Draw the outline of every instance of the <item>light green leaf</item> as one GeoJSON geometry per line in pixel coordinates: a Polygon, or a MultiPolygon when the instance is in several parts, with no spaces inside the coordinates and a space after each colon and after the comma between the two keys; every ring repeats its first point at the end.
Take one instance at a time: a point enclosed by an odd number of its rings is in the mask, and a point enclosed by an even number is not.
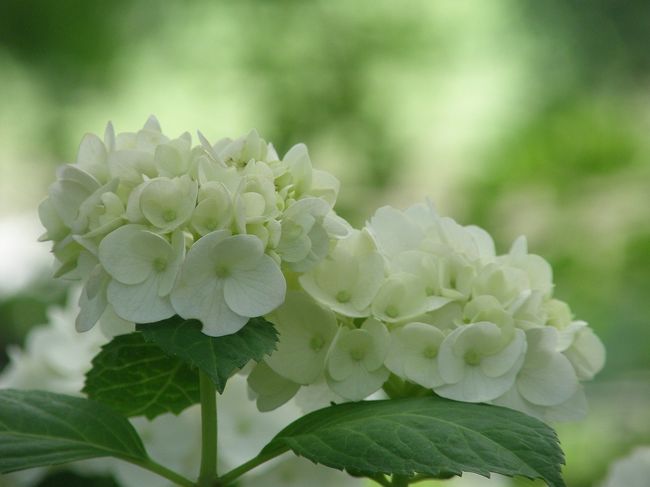
{"type": "Polygon", "coordinates": [[[109,343],[103,346],[101,352],[92,360],[93,368],[86,374],[86,382],[83,391],[90,398],[104,403],[128,417],[143,415],[150,419],[167,412],[178,414],[186,408],[200,401],[198,371],[179,358],[168,355],[155,344],[147,342],[141,332],[135,332],[130,334],[117,336],[109,343]]]}
{"type": "Polygon", "coordinates": [[[0,391],[0,472],[5,473],[40,466],[53,465],[91,458],[112,456],[136,463],[146,463],[148,458],[141,440],[132,426],[126,419],[102,404],[85,399],[40,391],[22,391],[9,389],[0,391]]]}
{"type": "Polygon", "coordinates": [[[219,337],[212,337],[201,333],[201,323],[196,320],[185,320],[177,316],[157,323],[137,325],[137,329],[142,332],[147,342],[154,343],[167,353],[176,357],[193,367],[197,367],[208,375],[215,384],[218,391],[222,393],[229,378],[251,360],[259,362],[266,355],[270,354],[275,348],[278,337],[274,326],[262,318],[253,318],[237,333],[219,337]]]}
{"type": "Polygon", "coordinates": [[[289,450],[314,462],[360,475],[392,474],[411,477],[417,474],[433,478],[446,478],[468,471],[487,476],[492,472],[510,476],[521,476],[531,479],[543,479],[550,487],[565,487],[560,471],[564,460],[555,431],[540,421],[513,410],[488,405],[457,402],[430,396],[429,397],[348,403],[332,406],[309,414],[291,424],[277,435],[262,451],[260,456],[274,456],[289,450]]]}

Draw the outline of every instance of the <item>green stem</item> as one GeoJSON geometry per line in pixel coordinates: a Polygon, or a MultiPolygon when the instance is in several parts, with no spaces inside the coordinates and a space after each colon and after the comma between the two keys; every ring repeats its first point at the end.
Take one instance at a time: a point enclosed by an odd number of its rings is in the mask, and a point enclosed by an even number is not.
{"type": "Polygon", "coordinates": [[[391,485],[394,487],[408,487],[410,483],[410,478],[406,476],[400,475],[393,475],[391,485]]]}
{"type": "Polygon", "coordinates": [[[367,477],[384,487],[390,487],[393,485],[392,484],[385,476],[381,474],[377,474],[379,475],[374,475],[367,477]]]}
{"type": "Polygon", "coordinates": [[[227,473],[219,478],[219,485],[225,487],[247,472],[260,465],[286,452],[286,448],[281,450],[277,450],[267,454],[260,453],[259,455],[227,473]]]}
{"type": "Polygon", "coordinates": [[[168,469],[165,467],[150,459],[142,462],[124,458],[124,460],[150,471],[162,477],[167,479],[176,484],[183,487],[196,487],[196,484],[192,481],[173,471],[168,469]]]}
{"type": "Polygon", "coordinates": [[[211,487],[215,482],[217,478],[217,438],[218,430],[216,389],[214,384],[207,374],[202,371],[199,372],[200,382],[201,416],[202,426],[202,444],[200,474],[199,473],[198,485],[202,487],[211,487]]]}

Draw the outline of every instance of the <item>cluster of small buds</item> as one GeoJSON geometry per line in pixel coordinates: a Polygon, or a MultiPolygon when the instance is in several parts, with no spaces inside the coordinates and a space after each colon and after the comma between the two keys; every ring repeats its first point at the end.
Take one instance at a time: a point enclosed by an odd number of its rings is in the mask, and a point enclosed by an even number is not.
{"type": "Polygon", "coordinates": [[[47,231],[42,238],[53,241],[53,253],[59,265],[55,276],[84,282],[76,325],[79,331],[89,330],[101,319],[118,318],[127,322],[145,323],[163,320],[176,314],[201,320],[205,334],[218,336],[235,333],[251,318],[269,313],[284,301],[286,289],[285,273],[302,273],[314,268],[327,254],[333,241],[348,236],[351,227],[333,212],[340,184],[331,174],[313,168],[306,148],[302,143],[291,148],[283,158],[254,131],[237,140],[223,139],[212,145],[199,133],[200,144],[194,146],[189,132],[173,140],[163,134],[157,120],[152,116],[138,133],[115,133],[109,122],[103,140],[90,133],[82,140],[76,163],[62,166],[38,212],[47,231]]]}
{"type": "Polygon", "coordinates": [[[605,347],[584,321],[575,321],[567,304],[553,298],[552,267],[541,257],[528,253],[526,240],[520,236],[506,255],[497,255],[491,235],[476,226],[462,226],[450,218],[439,216],[429,204],[419,204],[402,211],[387,206],[378,210],[363,230],[353,230],[349,236],[336,242],[326,258],[299,277],[297,287],[289,291],[285,303],[268,316],[281,334],[278,349],[248,377],[261,409],[272,409],[291,397],[303,386],[325,387],[336,397],[346,400],[361,400],[381,389],[392,376],[430,390],[443,397],[466,402],[485,402],[510,407],[549,421],[574,419],[583,415],[586,405],[580,381],[591,379],[604,365],[605,347]]]}

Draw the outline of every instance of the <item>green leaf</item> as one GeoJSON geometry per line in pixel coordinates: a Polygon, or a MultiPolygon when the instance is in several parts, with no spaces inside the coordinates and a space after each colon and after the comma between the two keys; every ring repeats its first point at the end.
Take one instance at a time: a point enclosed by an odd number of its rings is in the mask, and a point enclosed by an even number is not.
{"type": "Polygon", "coordinates": [[[167,412],[178,414],[186,408],[200,401],[198,372],[179,358],[168,355],[155,344],[146,341],[142,333],[137,332],[118,336],[102,347],[101,351],[92,361],[93,368],[87,373],[83,391],[90,398],[104,403],[128,417],[143,415],[150,419],[167,412]]]}
{"type": "Polygon", "coordinates": [[[177,316],[157,323],[137,325],[137,329],[141,331],[148,342],[154,343],[167,353],[179,358],[188,364],[197,367],[208,375],[215,384],[218,391],[222,393],[229,378],[251,360],[259,361],[274,350],[278,339],[277,332],[272,324],[262,318],[252,318],[241,330],[234,334],[220,337],[211,337],[201,332],[201,323],[196,320],[185,320],[177,316]]]}
{"type": "Polygon", "coordinates": [[[262,451],[260,456],[274,456],[289,450],[314,462],[359,475],[369,476],[381,474],[408,476],[419,474],[435,478],[445,478],[468,471],[487,476],[492,472],[510,476],[522,476],[531,479],[543,479],[550,487],[565,487],[560,471],[564,458],[554,431],[543,422],[513,410],[489,405],[457,402],[430,396],[429,397],[346,403],[325,408],[302,417],[280,432],[262,451]]]}
{"type": "Polygon", "coordinates": [[[148,458],[140,438],[127,419],[119,415],[103,404],[85,399],[40,391],[23,391],[8,389],[0,391],[0,472],[5,473],[40,466],[53,465],[91,458],[111,456],[138,463],[146,463],[148,458]]]}

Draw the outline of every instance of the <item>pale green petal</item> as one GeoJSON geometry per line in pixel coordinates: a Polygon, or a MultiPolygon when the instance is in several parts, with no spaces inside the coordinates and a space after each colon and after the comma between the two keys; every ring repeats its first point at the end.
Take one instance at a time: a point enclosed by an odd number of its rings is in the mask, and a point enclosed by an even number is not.
{"type": "Polygon", "coordinates": [[[82,290],[79,301],[80,311],[76,318],[75,325],[77,331],[82,332],[90,330],[97,323],[104,312],[108,303],[106,295],[106,289],[111,278],[102,270],[100,266],[97,266],[91,275],[88,281],[82,290]]]}
{"type": "Polygon", "coordinates": [[[289,292],[283,305],[272,313],[269,319],[274,325],[279,334],[279,341],[276,349],[267,360],[268,365],[278,373],[295,382],[305,385],[313,383],[323,373],[325,358],[337,329],[335,317],[333,313],[319,306],[303,293],[295,292],[289,292]]]}
{"type": "Polygon", "coordinates": [[[516,370],[495,378],[491,378],[484,375],[479,367],[475,366],[465,366],[463,378],[459,382],[452,384],[445,384],[434,389],[437,395],[450,399],[467,402],[484,402],[493,400],[502,395],[515,384],[516,370]]]}
{"type": "Polygon", "coordinates": [[[186,319],[199,319],[203,325],[202,332],[210,336],[222,336],[234,333],[241,329],[247,322],[249,318],[234,313],[227,305],[223,295],[223,280],[217,279],[213,272],[201,275],[196,274],[192,277],[188,277],[195,265],[188,267],[186,259],[181,275],[171,294],[171,303],[177,314],[186,319]]]}
{"type": "Polygon", "coordinates": [[[440,375],[438,368],[437,360],[425,357],[423,354],[418,356],[410,356],[405,359],[404,370],[405,375],[409,380],[426,388],[433,388],[444,384],[444,381],[440,375]]]}
{"type": "Polygon", "coordinates": [[[48,192],[51,203],[59,217],[67,227],[71,226],[77,217],[81,204],[93,193],[91,191],[78,182],[69,180],[57,180],[49,187],[48,192]]]}
{"type": "Polygon", "coordinates": [[[107,235],[101,242],[99,248],[99,258],[102,265],[113,278],[125,284],[136,284],[144,281],[153,272],[156,259],[162,259],[166,262],[171,258],[172,250],[168,242],[160,236],[147,231],[142,226],[133,224],[121,227],[107,235]]]}
{"type": "Polygon", "coordinates": [[[364,367],[369,371],[375,370],[382,366],[388,352],[389,347],[390,335],[385,325],[379,321],[371,318],[364,322],[361,329],[367,331],[372,338],[372,342],[366,351],[363,361],[364,367]]]}
{"type": "Polygon", "coordinates": [[[577,332],[575,339],[571,347],[564,352],[573,365],[579,379],[584,380],[592,379],[595,374],[603,368],[606,358],[606,352],[604,346],[599,338],[593,332],[592,328],[584,327],[577,332]]]}
{"type": "Polygon", "coordinates": [[[108,168],[106,164],[107,151],[105,146],[101,139],[94,134],[87,133],[83,138],[80,145],[77,156],[77,164],[100,181],[107,181],[109,177],[108,172],[108,168]]]}
{"type": "Polygon", "coordinates": [[[352,228],[348,222],[334,213],[334,211],[330,211],[326,216],[323,221],[323,226],[328,235],[332,238],[339,238],[337,239],[347,238],[351,233],[352,228]]]}
{"type": "Polygon", "coordinates": [[[342,397],[349,400],[356,401],[362,400],[380,389],[391,373],[384,366],[370,373],[358,363],[349,375],[343,381],[338,381],[328,376],[327,378],[330,388],[336,393],[342,397]]]}
{"type": "Polygon", "coordinates": [[[302,273],[308,271],[324,259],[328,252],[329,248],[329,241],[328,236],[324,228],[320,225],[314,225],[308,235],[310,246],[308,254],[303,259],[298,262],[289,263],[289,267],[295,272],[302,273]]]}
{"type": "Polygon", "coordinates": [[[118,316],[125,320],[137,323],[148,323],[160,321],[173,316],[175,312],[168,297],[160,297],[158,291],[160,284],[160,275],[154,274],[143,282],[133,285],[127,285],[112,279],[108,287],[108,299],[118,316]]]}
{"type": "Polygon", "coordinates": [[[51,240],[58,241],[63,239],[69,232],[69,230],[58,215],[50,198],[46,199],[39,205],[38,210],[39,217],[41,222],[48,232],[38,241],[51,240]]]}
{"type": "Polygon", "coordinates": [[[150,223],[166,232],[173,230],[186,222],[190,218],[195,207],[198,189],[197,183],[186,176],[173,179],[157,178],[148,182],[142,190],[140,197],[140,207],[144,215],[150,223]]]}
{"type": "Polygon", "coordinates": [[[352,291],[351,303],[355,306],[356,309],[363,310],[367,309],[370,305],[381,285],[384,277],[384,261],[379,253],[373,252],[359,257],[358,256],[359,268],[357,278],[352,291]]]}
{"type": "Polygon", "coordinates": [[[231,274],[240,270],[247,270],[256,268],[259,260],[263,254],[264,250],[263,244],[257,236],[251,235],[235,235],[222,240],[214,249],[214,255],[211,260],[217,265],[229,270],[231,274]]]}
{"type": "Polygon", "coordinates": [[[454,347],[459,335],[462,331],[462,328],[458,328],[451,333],[445,338],[440,346],[438,354],[438,361],[439,371],[444,381],[449,384],[460,382],[464,377],[466,365],[462,355],[454,353],[454,347]]]}
{"type": "Polygon", "coordinates": [[[225,301],[234,312],[241,315],[253,317],[264,315],[281,305],[284,300],[286,289],[286,281],[279,267],[271,257],[263,255],[258,261],[254,268],[242,268],[234,269],[231,276],[225,279],[224,288],[225,301]]]}
{"type": "Polygon", "coordinates": [[[161,176],[171,177],[180,176],[188,171],[187,164],[188,160],[183,155],[179,149],[170,144],[166,144],[157,146],[154,158],[158,171],[161,176]]]}
{"type": "Polygon", "coordinates": [[[470,225],[465,227],[464,227],[466,231],[473,239],[478,251],[478,256],[483,264],[493,261],[496,255],[495,246],[494,242],[490,234],[478,226],[470,225]]]}
{"type": "Polygon", "coordinates": [[[587,399],[586,398],[583,387],[579,385],[576,391],[568,400],[561,404],[547,408],[545,415],[545,419],[547,422],[576,421],[582,420],[587,415],[588,409],[587,399]]]}
{"type": "Polygon", "coordinates": [[[360,329],[341,329],[332,346],[327,357],[327,370],[330,376],[336,380],[343,380],[353,373],[356,368],[361,367],[366,370],[363,366],[362,362],[368,352],[372,347],[373,338],[368,331],[360,329]]]}
{"type": "Polygon", "coordinates": [[[225,201],[219,200],[216,198],[210,197],[203,200],[198,204],[193,213],[191,219],[191,223],[193,227],[201,236],[216,230],[227,228],[232,220],[232,206],[230,200],[225,201]]]}
{"type": "Polygon", "coordinates": [[[485,375],[491,377],[497,377],[505,374],[513,368],[517,363],[521,364],[521,359],[526,351],[526,336],[524,332],[518,329],[510,343],[496,354],[486,356],[481,361],[480,367],[485,375]]]}
{"type": "Polygon", "coordinates": [[[485,355],[496,353],[502,348],[502,333],[498,326],[493,323],[487,322],[478,322],[459,328],[457,337],[454,342],[453,349],[454,353],[460,356],[464,356],[467,352],[472,351],[485,355]]]}
{"type": "Polygon", "coordinates": [[[397,273],[390,276],[383,282],[374,299],[372,305],[373,314],[378,318],[390,323],[399,322],[403,322],[431,310],[427,307],[430,303],[424,292],[424,287],[419,279],[415,275],[404,273],[397,273]]]}
{"type": "Polygon", "coordinates": [[[544,406],[558,405],[567,400],[575,393],[578,387],[578,381],[572,366],[568,359],[560,353],[546,350],[533,350],[526,358],[525,364],[517,379],[517,389],[525,399],[534,404],[544,406]]]}
{"type": "Polygon", "coordinates": [[[310,189],[312,181],[312,166],[306,146],[303,144],[297,144],[292,147],[283,158],[283,162],[287,165],[292,175],[293,183],[297,195],[301,195],[310,189]]]}
{"type": "Polygon", "coordinates": [[[334,206],[340,189],[340,183],[338,179],[330,173],[326,171],[316,169],[312,169],[312,177],[311,186],[309,190],[310,195],[323,198],[330,206],[334,206]]]}
{"type": "Polygon", "coordinates": [[[291,399],[300,389],[300,385],[285,378],[276,373],[264,362],[259,362],[248,376],[248,385],[252,389],[256,396],[256,404],[259,411],[264,412],[271,411],[281,406],[291,399]]]}
{"type": "Polygon", "coordinates": [[[384,254],[390,257],[395,256],[401,252],[418,249],[423,238],[423,233],[419,226],[411,220],[402,212],[389,206],[385,206],[378,209],[370,220],[368,227],[374,238],[376,239],[378,247],[382,250],[384,254]]]}
{"type": "Polygon", "coordinates": [[[161,278],[158,292],[159,296],[166,296],[170,294],[172,290],[179,272],[183,263],[185,255],[185,244],[183,231],[179,229],[175,231],[171,238],[171,251],[169,258],[166,262],[166,267],[161,272],[161,278]]]}
{"type": "Polygon", "coordinates": [[[107,160],[111,178],[119,178],[121,183],[133,188],[144,181],[143,175],[149,178],[155,177],[157,173],[153,160],[153,156],[151,153],[135,150],[116,150],[108,154],[107,160]]]}

